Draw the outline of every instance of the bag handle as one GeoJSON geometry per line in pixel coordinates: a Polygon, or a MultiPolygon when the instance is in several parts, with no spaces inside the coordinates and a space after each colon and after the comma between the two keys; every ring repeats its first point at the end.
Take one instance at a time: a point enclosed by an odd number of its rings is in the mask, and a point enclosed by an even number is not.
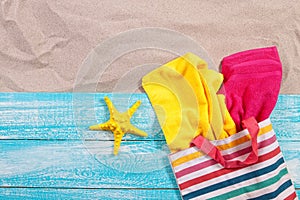
{"type": "Polygon", "coordinates": [[[251,139],[252,149],[250,153],[247,158],[243,161],[239,160],[226,160],[222,155],[219,149],[215,146],[207,139],[204,137],[200,135],[195,138],[194,139],[191,144],[193,144],[198,148],[209,156],[217,162],[221,164],[224,168],[240,168],[257,162],[258,160],[258,151],[257,138],[259,130],[259,127],[257,122],[254,117],[249,118],[249,119],[242,121],[242,125],[244,129],[248,129],[251,139]]]}

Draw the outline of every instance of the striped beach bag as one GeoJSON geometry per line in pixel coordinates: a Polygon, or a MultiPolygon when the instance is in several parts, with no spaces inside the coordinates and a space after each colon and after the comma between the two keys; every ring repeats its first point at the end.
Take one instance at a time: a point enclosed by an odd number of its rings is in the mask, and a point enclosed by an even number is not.
{"type": "Polygon", "coordinates": [[[294,186],[291,180],[274,132],[269,118],[257,124],[255,118],[253,118],[243,121],[244,130],[233,135],[225,139],[210,141],[200,135],[194,139],[190,148],[173,153],[168,156],[183,199],[217,199],[221,200],[230,199],[290,199],[297,199],[294,186]]]}

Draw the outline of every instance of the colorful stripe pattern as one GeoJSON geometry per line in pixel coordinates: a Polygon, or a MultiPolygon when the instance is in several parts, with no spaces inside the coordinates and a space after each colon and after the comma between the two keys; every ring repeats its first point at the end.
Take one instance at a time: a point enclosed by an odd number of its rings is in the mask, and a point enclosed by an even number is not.
{"type": "MultiPolygon", "coordinates": [[[[288,172],[274,132],[270,120],[268,119],[259,123],[260,130],[258,136],[258,162],[249,166],[235,169],[225,168],[207,155],[204,155],[197,147],[193,147],[171,154],[169,158],[183,199],[214,199],[212,200],[236,199],[297,199],[296,193],[288,172]]],[[[244,160],[249,154],[251,150],[250,136],[246,129],[236,134],[223,140],[211,141],[220,150],[223,157],[230,160],[244,160]]]]}

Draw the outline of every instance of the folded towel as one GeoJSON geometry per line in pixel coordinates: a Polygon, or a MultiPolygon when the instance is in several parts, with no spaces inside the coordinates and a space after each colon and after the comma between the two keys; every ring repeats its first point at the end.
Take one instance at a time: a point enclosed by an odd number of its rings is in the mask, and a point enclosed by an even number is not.
{"type": "Polygon", "coordinates": [[[224,76],[224,86],[226,93],[226,105],[236,125],[237,131],[242,130],[241,122],[253,116],[258,121],[262,121],[268,118],[273,110],[277,100],[280,88],[282,73],[282,67],[276,46],[272,47],[260,48],[237,53],[224,58],[221,63],[222,67],[222,72],[224,76]]]}
{"type": "Polygon", "coordinates": [[[153,106],[169,147],[172,152],[188,148],[192,140],[200,134],[211,140],[225,138],[232,134],[236,133],[235,125],[228,112],[225,105],[225,96],[216,94],[222,84],[223,76],[217,72],[207,69],[207,64],[205,61],[191,53],[187,54],[169,62],[151,72],[144,77],[142,81],[143,86],[153,106]]]}

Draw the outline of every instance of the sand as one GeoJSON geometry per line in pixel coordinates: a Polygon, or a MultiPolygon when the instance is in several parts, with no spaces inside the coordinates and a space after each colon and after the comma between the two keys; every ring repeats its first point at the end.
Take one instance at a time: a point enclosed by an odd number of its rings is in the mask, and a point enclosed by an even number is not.
{"type": "MultiPolygon", "coordinates": [[[[282,61],[284,73],[281,90],[281,94],[299,94],[300,70],[300,1],[277,0],[269,1],[235,1],[231,0],[222,2],[213,0],[201,1],[180,1],[162,0],[158,1],[122,0],[113,1],[109,0],[100,1],[96,0],[85,1],[77,0],[25,1],[19,0],[1,0],[0,19],[0,92],[22,91],[33,92],[58,92],[73,91],[77,73],[89,52],[103,41],[125,31],[136,28],[149,27],[160,27],[174,30],[192,38],[208,52],[212,60],[218,65],[223,57],[239,51],[255,48],[276,45],[282,61]]],[[[175,54],[157,49],[143,49],[122,56],[109,66],[101,78],[96,89],[100,92],[110,92],[118,82],[120,78],[129,71],[135,71],[138,66],[142,66],[152,63],[162,64],[174,58],[175,54]]]]}

